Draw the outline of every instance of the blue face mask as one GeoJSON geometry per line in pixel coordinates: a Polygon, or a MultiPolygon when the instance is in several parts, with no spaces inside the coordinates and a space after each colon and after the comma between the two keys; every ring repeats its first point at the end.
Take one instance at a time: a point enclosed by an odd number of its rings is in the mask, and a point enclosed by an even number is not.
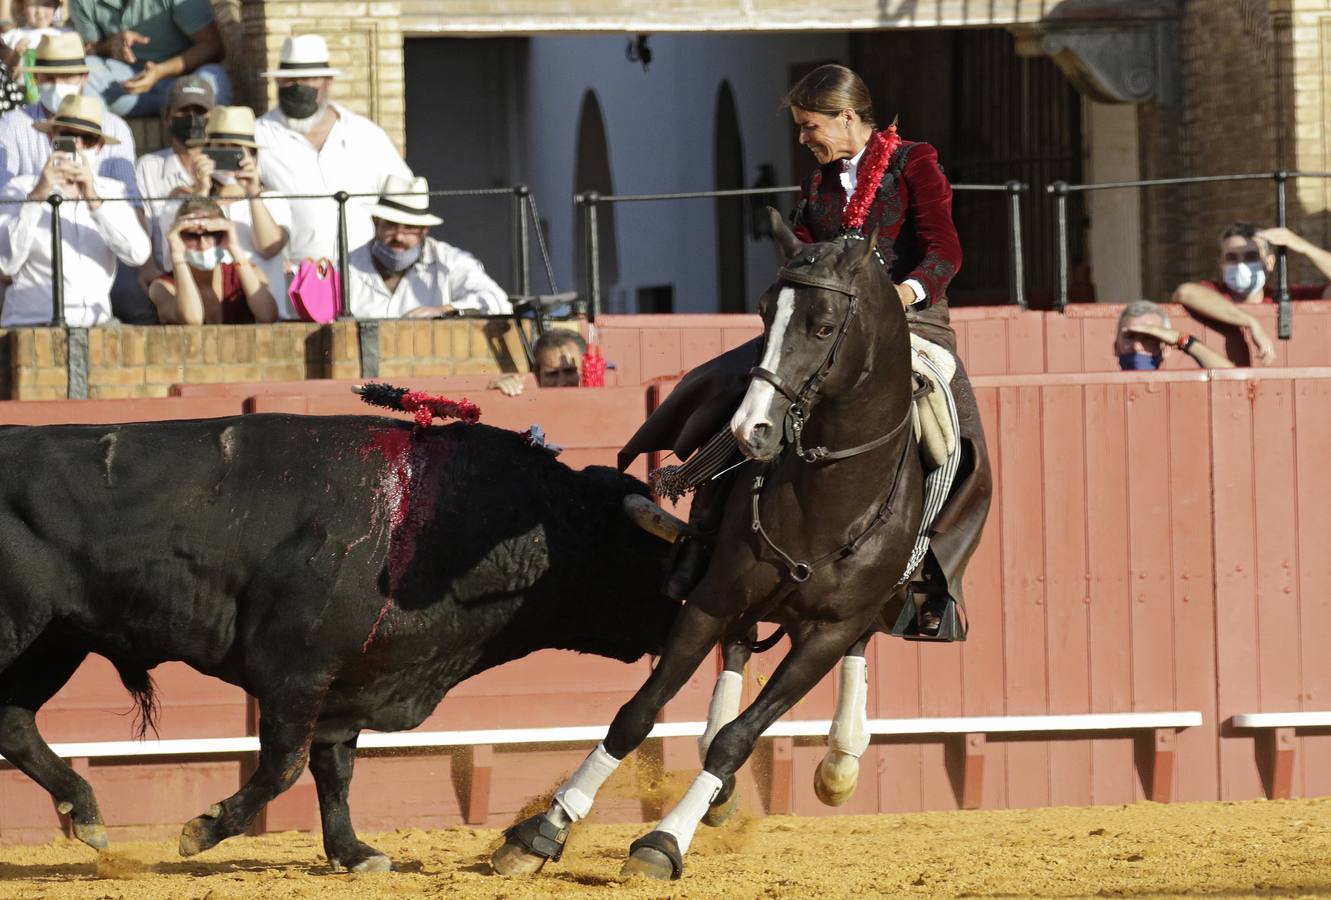
{"type": "Polygon", "coordinates": [[[405,250],[396,250],[384,244],[378,240],[374,240],[370,245],[371,254],[385,270],[394,273],[404,272],[415,264],[421,256],[423,245],[418,245],[413,248],[405,250]]]}
{"type": "Polygon", "coordinates": [[[1136,370],[1147,371],[1159,369],[1163,357],[1139,352],[1119,353],[1119,362],[1122,370],[1134,371],[1136,370]]]}

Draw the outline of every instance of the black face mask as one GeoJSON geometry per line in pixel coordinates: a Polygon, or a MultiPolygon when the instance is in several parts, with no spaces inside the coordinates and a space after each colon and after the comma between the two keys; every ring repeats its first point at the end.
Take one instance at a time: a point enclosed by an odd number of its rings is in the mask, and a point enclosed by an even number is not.
{"type": "Polygon", "coordinates": [[[173,117],[170,121],[170,130],[173,137],[183,143],[192,140],[197,140],[205,138],[207,117],[193,113],[173,117]]]}
{"type": "Polygon", "coordinates": [[[278,93],[279,105],[282,111],[288,118],[297,119],[307,119],[314,115],[319,107],[318,92],[317,88],[306,85],[290,85],[279,88],[278,93]]]}

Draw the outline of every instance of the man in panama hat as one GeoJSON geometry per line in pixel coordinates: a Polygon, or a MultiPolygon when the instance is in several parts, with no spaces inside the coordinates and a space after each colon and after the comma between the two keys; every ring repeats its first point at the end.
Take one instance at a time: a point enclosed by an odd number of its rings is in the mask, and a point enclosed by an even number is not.
{"type": "Polygon", "coordinates": [[[428,235],[428,228],[442,224],[442,220],[429,212],[428,182],[423,177],[407,178],[389,175],[379,199],[367,209],[374,227],[374,238],[353,250],[349,260],[349,295],[351,312],[357,318],[443,317],[464,314],[509,315],[513,310],[504,291],[486,274],[480,262],[470,254],[428,235]]]}

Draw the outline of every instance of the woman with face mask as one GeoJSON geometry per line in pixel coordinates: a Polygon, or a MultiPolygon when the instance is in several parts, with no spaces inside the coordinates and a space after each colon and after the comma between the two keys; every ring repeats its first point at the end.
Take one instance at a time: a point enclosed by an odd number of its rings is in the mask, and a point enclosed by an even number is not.
{"type": "Polygon", "coordinates": [[[254,264],[250,254],[239,245],[233,223],[225,217],[216,202],[205,198],[191,198],[182,203],[167,237],[173,272],[158,277],[150,286],[149,295],[163,324],[241,324],[274,322],[278,316],[278,307],[264,275],[254,264]]]}

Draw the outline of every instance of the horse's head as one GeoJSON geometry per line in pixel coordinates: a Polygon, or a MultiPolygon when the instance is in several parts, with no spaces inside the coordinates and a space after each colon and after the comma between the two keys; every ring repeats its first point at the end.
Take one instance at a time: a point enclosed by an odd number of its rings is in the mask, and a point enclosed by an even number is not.
{"type": "MultiPolygon", "coordinates": [[[[864,291],[876,289],[864,264],[873,254],[877,235],[844,237],[832,242],[805,245],[789,230],[778,213],[769,209],[774,237],[788,258],[777,282],[768,289],[759,303],[765,331],[762,361],[750,372],[751,380],[743,402],[729,423],[743,453],[754,460],[771,460],[782,447],[788,418],[799,428],[822,395],[842,393],[852,387],[864,370],[869,343],[859,313],[863,299],[882,304],[878,297],[864,298],[864,291]]],[[[866,316],[883,316],[884,309],[865,309],[866,316]]]]}

